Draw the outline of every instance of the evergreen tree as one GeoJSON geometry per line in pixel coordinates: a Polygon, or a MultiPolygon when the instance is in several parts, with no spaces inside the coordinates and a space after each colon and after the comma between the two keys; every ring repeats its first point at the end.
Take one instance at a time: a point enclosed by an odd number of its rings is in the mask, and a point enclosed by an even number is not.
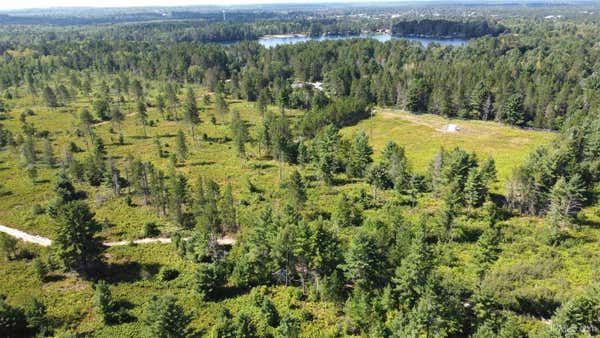
{"type": "Polygon", "coordinates": [[[188,148],[187,143],[185,137],[185,135],[182,130],[178,130],[176,142],[177,156],[179,161],[183,163],[188,157],[188,148]]]}
{"type": "Polygon", "coordinates": [[[154,140],[154,144],[156,149],[156,153],[159,158],[163,158],[164,157],[163,148],[162,150],[162,145],[159,138],[157,137],[155,137],[154,140]]]}
{"type": "Polygon", "coordinates": [[[117,126],[119,131],[121,130],[122,124],[125,119],[125,116],[118,105],[114,105],[111,111],[111,121],[113,125],[117,126]]]}
{"type": "Polygon", "coordinates": [[[257,337],[256,328],[250,316],[242,311],[235,319],[235,324],[236,328],[235,333],[235,337],[253,338],[257,337]]]}
{"type": "Polygon", "coordinates": [[[354,235],[345,254],[345,263],[341,266],[347,279],[352,282],[358,287],[363,287],[369,289],[379,286],[384,276],[384,254],[378,244],[374,235],[364,230],[360,230],[354,235]]]}
{"type": "Polygon", "coordinates": [[[339,197],[335,208],[332,213],[331,218],[334,224],[340,227],[359,226],[362,222],[362,213],[358,207],[346,196],[343,192],[339,197]]]}
{"type": "Polygon", "coordinates": [[[137,114],[139,123],[143,126],[144,139],[146,136],[147,138],[147,134],[146,127],[148,123],[148,116],[147,112],[146,103],[143,101],[139,100],[137,103],[137,114]]]}
{"type": "Polygon", "coordinates": [[[185,217],[183,208],[184,204],[187,200],[188,194],[188,187],[187,178],[181,174],[177,174],[171,177],[171,211],[174,218],[180,225],[184,226],[185,217]]]}
{"type": "Polygon", "coordinates": [[[503,106],[503,119],[506,123],[514,125],[523,125],[525,121],[525,113],[523,103],[523,96],[519,94],[514,94],[507,99],[503,106]]]}
{"type": "Polygon", "coordinates": [[[57,236],[53,243],[58,256],[65,267],[71,269],[86,271],[94,264],[100,261],[103,248],[101,241],[96,235],[101,229],[99,224],[94,219],[94,215],[83,201],[71,201],[60,206],[57,211],[56,230],[57,236]]]}
{"type": "Polygon", "coordinates": [[[108,284],[105,281],[101,280],[95,285],[95,296],[94,294],[96,309],[99,315],[106,324],[113,324],[116,318],[115,313],[115,308],[116,306],[112,298],[112,295],[108,284]]]}
{"type": "Polygon", "coordinates": [[[0,233],[0,251],[4,257],[5,260],[11,260],[16,258],[17,250],[17,239],[8,235],[4,233],[0,233]]]}
{"type": "Polygon", "coordinates": [[[487,188],[484,183],[480,172],[476,168],[472,168],[469,172],[465,185],[464,192],[464,199],[466,204],[469,209],[474,208],[481,206],[485,199],[487,194],[487,188]]]}
{"type": "Polygon", "coordinates": [[[187,336],[186,331],[191,319],[184,311],[184,310],[181,306],[177,304],[176,300],[173,296],[160,297],[152,295],[146,305],[145,318],[144,316],[143,321],[153,337],[177,338],[182,338],[187,336]]]}
{"type": "Polygon", "coordinates": [[[37,258],[33,260],[33,264],[34,270],[39,281],[43,283],[46,279],[48,272],[48,268],[46,264],[39,258],[37,258]]]}
{"type": "Polygon", "coordinates": [[[215,110],[216,108],[217,113],[221,115],[223,122],[225,119],[225,115],[228,113],[229,109],[227,102],[226,102],[224,94],[220,93],[216,93],[215,110]]]}
{"type": "Polygon", "coordinates": [[[483,184],[487,186],[497,181],[497,173],[494,159],[491,157],[487,157],[482,163],[480,169],[480,174],[483,184]]]}
{"type": "Polygon", "coordinates": [[[92,125],[94,121],[92,116],[88,110],[84,108],[84,109],[81,110],[80,115],[80,123],[83,128],[86,135],[87,135],[90,142],[93,140],[94,136],[92,129],[92,125]]]}
{"type": "Polygon", "coordinates": [[[575,174],[568,179],[561,177],[558,179],[550,192],[550,205],[548,213],[548,217],[551,223],[561,228],[561,229],[565,227],[571,222],[582,207],[585,200],[585,189],[580,175],[575,174]]]}
{"type": "Polygon", "coordinates": [[[77,197],[77,193],[71,181],[65,173],[61,171],[59,174],[59,176],[54,188],[54,192],[57,194],[57,199],[60,204],[69,202],[75,200],[77,197]]]}
{"type": "Polygon", "coordinates": [[[191,131],[192,139],[195,140],[195,125],[200,121],[198,113],[198,109],[195,95],[191,87],[188,87],[184,101],[183,106],[184,114],[184,120],[189,126],[191,131]]]}
{"type": "Polygon", "coordinates": [[[55,160],[53,150],[49,138],[44,138],[44,162],[50,167],[54,166],[55,162],[55,160]]]}
{"type": "Polygon", "coordinates": [[[331,185],[333,182],[334,174],[338,167],[337,152],[340,142],[340,136],[338,130],[333,125],[329,125],[322,129],[315,140],[315,146],[317,165],[318,170],[321,177],[326,184],[331,185]]]}
{"type": "Polygon", "coordinates": [[[482,234],[477,241],[474,255],[476,266],[477,275],[482,279],[486,271],[488,271],[490,267],[497,259],[500,252],[499,244],[501,239],[500,227],[491,224],[482,234]]]}
{"type": "Polygon", "coordinates": [[[221,230],[224,232],[235,232],[237,229],[236,211],[235,207],[234,202],[231,184],[229,182],[223,191],[220,203],[219,208],[220,217],[223,229],[221,230]]]}
{"type": "Polygon", "coordinates": [[[395,290],[400,304],[408,308],[412,308],[424,293],[428,277],[432,269],[431,253],[426,241],[425,224],[420,224],[417,228],[407,255],[396,269],[392,280],[395,286],[395,290]]]}
{"type": "Polygon", "coordinates": [[[217,263],[201,263],[196,272],[196,290],[200,298],[203,300],[211,299],[215,294],[215,292],[218,287],[220,283],[220,275],[219,268],[217,263]]]}
{"type": "Polygon", "coordinates": [[[288,190],[289,198],[296,207],[301,207],[307,200],[305,184],[300,173],[295,169],[290,176],[286,185],[288,190]]]}
{"type": "Polygon", "coordinates": [[[249,138],[248,128],[245,122],[241,119],[239,111],[235,110],[233,113],[231,122],[230,126],[233,137],[234,142],[235,142],[238,155],[241,158],[245,157],[246,153],[245,148],[245,143],[248,142],[249,138]]]}
{"type": "Polygon", "coordinates": [[[350,177],[364,177],[367,167],[372,161],[371,155],[373,154],[373,150],[369,143],[368,137],[365,132],[361,132],[356,134],[352,141],[351,147],[346,170],[350,177]]]}

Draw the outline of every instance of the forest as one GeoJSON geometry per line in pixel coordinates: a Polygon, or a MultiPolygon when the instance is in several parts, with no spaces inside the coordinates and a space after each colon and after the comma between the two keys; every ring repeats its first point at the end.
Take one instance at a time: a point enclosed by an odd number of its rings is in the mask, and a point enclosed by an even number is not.
{"type": "Polygon", "coordinates": [[[586,14],[589,4],[560,7],[468,6],[473,15],[465,18],[463,7],[335,7],[269,7],[261,12],[239,7],[227,20],[221,11],[172,9],[176,18],[157,19],[151,10],[105,9],[79,16],[68,11],[55,14],[9,13],[0,30],[0,337],[594,337],[600,335],[600,73],[598,10],[586,14]],[[310,36],[349,35],[347,39],[305,42],[266,48],[255,40],[262,35],[290,33],[310,36]],[[469,40],[460,46],[396,39],[384,42],[355,36],[384,30],[404,36],[462,37],[469,40]],[[559,9],[562,18],[545,18],[559,9]]]}

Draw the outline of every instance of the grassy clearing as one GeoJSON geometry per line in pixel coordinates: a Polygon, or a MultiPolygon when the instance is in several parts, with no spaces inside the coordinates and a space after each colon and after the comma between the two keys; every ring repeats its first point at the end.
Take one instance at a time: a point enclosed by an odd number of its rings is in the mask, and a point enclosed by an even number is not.
{"type": "MultiPolygon", "coordinates": [[[[94,127],[94,132],[104,140],[108,153],[112,155],[123,176],[126,157],[130,154],[142,160],[151,162],[167,173],[170,163],[169,155],[176,152],[175,136],[180,128],[186,133],[190,155],[186,162],[178,165],[177,170],[190,179],[189,183],[194,186],[198,177],[215,180],[222,185],[230,182],[238,202],[247,184],[246,177],[250,177],[254,184],[272,194],[276,189],[265,189],[279,186],[278,162],[270,160],[259,159],[258,147],[248,144],[247,149],[248,159],[242,160],[238,157],[231,141],[224,141],[224,137],[230,136],[230,128],[222,120],[228,121],[229,116],[216,115],[213,105],[201,106],[205,110],[199,114],[203,122],[196,127],[197,143],[192,140],[189,129],[183,122],[163,121],[154,107],[149,109],[149,120],[153,126],[147,126],[147,137],[143,137],[143,129],[137,120],[137,116],[125,105],[124,110],[127,117],[121,127],[126,145],[117,145],[118,128],[110,123],[102,123],[94,127]],[[165,157],[159,157],[155,144],[156,137],[160,140],[165,157]],[[214,126],[210,121],[211,116],[216,116],[217,122],[214,126]]],[[[0,178],[9,194],[0,198],[0,223],[34,233],[50,237],[54,235],[50,217],[43,215],[33,216],[30,209],[37,204],[44,205],[53,198],[52,189],[57,176],[57,169],[39,165],[37,183],[33,184],[21,165],[18,151],[2,151],[0,155],[0,178]]],[[[81,185],[77,187],[87,193],[89,203],[93,205],[98,219],[112,225],[104,230],[103,235],[108,239],[131,239],[140,237],[145,222],[157,222],[165,233],[174,230],[176,226],[169,220],[155,217],[153,209],[126,206],[123,198],[113,197],[109,188],[102,186],[97,188],[81,185]]],[[[70,103],[69,107],[51,110],[25,99],[16,100],[10,114],[11,118],[2,122],[10,130],[20,132],[19,114],[30,107],[36,114],[26,119],[38,129],[50,131],[52,145],[56,157],[61,159],[64,149],[71,139],[82,149],[87,149],[85,138],[77,138],[73,133],[79,126],[77,114],[82,107],[89,107],[90,101],[82,97],[70,103]]],[[[257,126],[261,119],[253,104],[240,101],[229,101],[230,111],[239,110],[242,118],[248,122],[251,136],[257,135],[257,126]]],[[[297,120],[299,112],[287,111],[291,121],[297,120]]],[[[43,145],[39,141],[36,147],[40,157],[43,145]]],[[[204,95],[205,91],[198,89],[195,94],[199,98],[204,95]]],[[[133,200],[138,206],[143,203],[140,197],[133,200]]],[[[84,153],[75,154],[76,159],[83,159],[84,153]]],[[[289,166],[285,165],[284,172],[289,172],[289,166]]]]}
{"type": "Polygon", "coordinates": [[[417,115],[398,110],[383,109],[378,111],[372,119],[363,121],[352,127],[343,129],[343,134],[348,136],[360,130],[367,132],[376,153],[375,158],[379,156],[379,152],[390,139],[405,147],[410,162],[414,169],[422,172],[426,171],[431,160],[440,147],[447,149],[459,147],[476,153],[480,159],[491,155],[496,163],[499,182],[495,185],[496,189],[502,188],[515,166],[525,160],[531,150],[552,140],[557,135],[551,132],[524,130],[493,122],[451,119],[429,114],[417,115]],[[450,123],[458,125],[460,130],[454,133],[446,132],[447,127],[450,123]]]}

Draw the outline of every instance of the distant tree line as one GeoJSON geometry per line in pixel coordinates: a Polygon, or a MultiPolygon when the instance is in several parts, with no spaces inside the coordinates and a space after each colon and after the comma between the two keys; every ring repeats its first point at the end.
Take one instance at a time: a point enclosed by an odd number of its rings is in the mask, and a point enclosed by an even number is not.
{"type": "Polygon", "coordinates": [[[403,36],[439,37],[468,38],[474,38],[487,35],[496,36],[507,31],[506,27],[495,23],[491,23],[486,20],[456,21],[440,19],[425,19],[421,20],[402,21],[395,23],[392,27],[392,33],[403,36]]]}

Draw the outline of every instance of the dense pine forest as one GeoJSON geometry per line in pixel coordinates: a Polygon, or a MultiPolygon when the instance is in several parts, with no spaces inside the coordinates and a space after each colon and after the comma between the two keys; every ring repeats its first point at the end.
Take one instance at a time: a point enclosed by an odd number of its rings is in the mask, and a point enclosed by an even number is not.
{"type": "Polygon", "coordinates": [[[0,337],[522,337],[592,337],[600,335],[600,95],[600,7],[586,3],[539,5],[403,5],[359,6],[278,5],[238,8],[60,9],[0,12],[0,337]],[[279,33],[310,37],[341,36],[345,38],[263,47],[258,38],[279,33]],[[405,36],[385,42],[360,37],[363,33],[405,36]],[[442,39],[427,45],[407,39],[416,36],[442,39]],[[442,43],[448,37],[468,39],[463,46],[442,43]]]}

